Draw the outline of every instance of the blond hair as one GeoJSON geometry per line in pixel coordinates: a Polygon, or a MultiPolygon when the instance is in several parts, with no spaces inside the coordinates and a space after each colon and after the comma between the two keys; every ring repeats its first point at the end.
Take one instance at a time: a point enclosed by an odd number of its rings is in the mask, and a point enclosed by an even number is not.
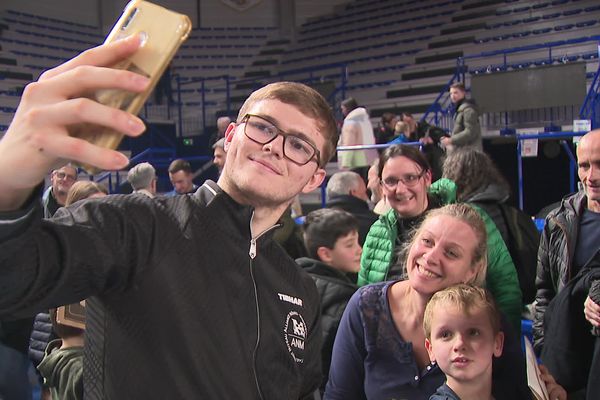
{"type": "Polygon", "coordinates": [[[471,268],[479,268],[474,276],[468,283],[479,286],[483,286],[485,282],[487,270],[487,233],[484,221],[476,210],[467,204],[459,203],[461,204],[451,204],[429,211],[420,225],[411,234],[410,240],[404,247],[402,252],[406,267],[406,260],[411,249],[422,232],[427,222],[439,216],[449,216],[465,223],[471,228],[476,237],[477,242],[472,255],[472,259],[471,268]]]}
{"type": "Polygon", "coordinates": [[[431,329],[434,310],[438,310],[444,306],[452,306],[457,308],[467,316],[471,316],[474,310],[483,310],[488,317],[494,334],[500,333],[501,325],[500,313],[494,299],[490,292],[483,288],[465,284],[458,284],[436,292],[429,301],[426,307],[423,319],[423,328],[427,339],[431,339],[431,329]]]}

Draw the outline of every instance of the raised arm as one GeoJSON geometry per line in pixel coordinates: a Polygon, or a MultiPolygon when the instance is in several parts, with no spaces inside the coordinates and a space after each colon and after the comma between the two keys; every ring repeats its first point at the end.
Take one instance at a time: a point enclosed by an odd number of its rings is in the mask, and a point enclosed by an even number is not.
{"type": "Polygon", "coordinates": [[[26,86],[19,106],[8,130],[0,143],[0,211],[10,211],[19,209],[53,166],[65,159],[86,163],[107,170],[121,169],[128,164],[127,158],[117,151],[101,148],[69,135],[69,127],[76,124],[89,123],[113,128],[129,136],[135,136],[144,132],[144,124],[139,118],[130,114],[98,103],[84,96],[98,89],[120,89],[141,93],[149,83],[147,78],[131,72],[108,68],[137,50],[140,42],[138,35],[120,41],[88,50],[63,64],[42,74],[38,80],[26,86]]]}

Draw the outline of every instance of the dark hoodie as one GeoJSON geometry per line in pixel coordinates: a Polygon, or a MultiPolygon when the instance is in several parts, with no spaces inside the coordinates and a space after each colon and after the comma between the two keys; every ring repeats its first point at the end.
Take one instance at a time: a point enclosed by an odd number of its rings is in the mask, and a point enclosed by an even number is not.
{"type": "Polygon", "coordinates": [[[349,300],[358,287],[342,272],[314,259],[304,257],[296,260],[303,270],[309,274],[315,282],[320,297],[323,338],[322,358],[323,378],[321,389],[323,391],[328,378],[333,346],[338,327],[344,311],[349,300]]]}

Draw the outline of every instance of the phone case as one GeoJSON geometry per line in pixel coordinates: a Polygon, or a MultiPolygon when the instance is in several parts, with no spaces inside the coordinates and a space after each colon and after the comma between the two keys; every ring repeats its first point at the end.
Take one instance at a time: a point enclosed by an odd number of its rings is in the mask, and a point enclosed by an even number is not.
{"type": "MultiPolygon", "coordinates": [[[[112,68],[124,69],[138,73],[150,78],[151,82],[147,90],[142,93],[133,93],[121,90],[110,89],[97,91],[91,98],[100,103],[135,114],[139,112],[178,49],[188,36],[192,26],[190,19],[184,15],[146,1],[133,0],[128,3],[123,13],[107,37],[104,43],[110,43],[137,33],[142,36],[143,44],[131,57],[117,64],[112,68]]],[[[113,129],[91,124],[83,124],[76,127],[75,132],[71,132],[73,136],[79,137],[99,146],[114,149],[119,145],[123,135],[113,129]]],[[[96,168],[86,165],[81,166],[91,173],[99,172],[96,168]]]]}

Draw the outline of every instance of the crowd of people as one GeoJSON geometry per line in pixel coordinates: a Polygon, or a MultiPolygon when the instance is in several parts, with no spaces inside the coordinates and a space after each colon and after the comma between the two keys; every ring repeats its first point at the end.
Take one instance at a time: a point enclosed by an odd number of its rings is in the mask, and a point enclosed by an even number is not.
{"type": "Polygon", "coordinates": [[[25,88],[20,106],[0,146],[0,353],[0,398],[32,398],[17,375],[27,369],[26,354],[32,326],[42,333],[31,342],[46,399],[150,399],[154,398],[263,399],[531,399],[521,342],[521,317],[533,298],[534,348],[544,365],[538,370],[551,400],[592,399],[598,393],[595,372],[599,364],[600,293],[593,293],[600,263],[597,225],[600,220],[600,129],[584,135],[577,148],[578,175],[583,189],[565,198],[548,216],[537,250],[522,246],[524,233],[508,203],[509,186],[482,147],[477,108],[460,82],[448,90],[456,109],[452,133],[416,120],[409,112],[382,117],[382,127],[373,129],[367,110],[352,98],[342,102],[343,124],[340,131],[329,104],[318,92],[301,83],[277,82],[252,92],[233,121],[227,120],[212,145],[219,178],[196,185],[189,161],[175,159],[167,169],[173,192],[157,193],[157,170],[147,161],[131,167],[126,177],[134,192],[110,195],[104,186],[79,178],[76,162],[110,170],[123,169],[129,161],[117,151],[100,148],[68,134],[72,124],[93,123],[111,127],[133,137],[144,131],[140,118],[86,99],[85,113],[77,102],[92,90],[113,88],[137,92],[145,91],[149,80],[130,71],[107,68],[135,52],[141,41],[136,36],[94,48],[51,70],[25,88]],[[311,192],[326,183],[326,207],[307,214],[301,228],[293,222],[291,209],[299,194],[311,192]],[[85,303],[85,329],[71,327],[60,306],[85,303]],[[328,178],[325,167],[338,149],[339,171],[328,178]],[[379,152],[368,145],[397,141],[379,152]],[[407,144],[420,141],[422,149],[407,144]],[[42,190],[49,170],[49,185],[42,190]]]}

